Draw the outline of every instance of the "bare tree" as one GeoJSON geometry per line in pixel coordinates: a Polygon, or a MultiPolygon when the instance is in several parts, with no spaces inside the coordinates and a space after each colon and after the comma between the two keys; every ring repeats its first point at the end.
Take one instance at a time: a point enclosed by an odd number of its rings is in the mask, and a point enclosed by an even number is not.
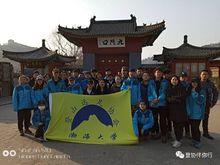
{"type": "Polygon", "coordinates": [[[75,45],[67,40],[60,34],[56,32],[53,32],[49,37],[47,41],[47,45],[49,49],[53,50],[57,50],[58,53],[63,55],[70,56],[75,56],[76,58],[76,60],[75,65],[79,66],[83,65],[82,64],[83,59],[82,48],[75,45]]]}

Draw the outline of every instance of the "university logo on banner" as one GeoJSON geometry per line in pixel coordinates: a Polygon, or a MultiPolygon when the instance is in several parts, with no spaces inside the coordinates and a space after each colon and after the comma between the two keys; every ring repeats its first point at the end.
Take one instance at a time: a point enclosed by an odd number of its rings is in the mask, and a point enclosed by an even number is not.
{"type": "Polygon", "coordinates": [[[133,144],[138,142],[138,139],[135,135],[133,130],[132,121],[130,102],[130,91],[129,90],[107,95],[79,95],[68,93],[55,93],[50,95],[51,116],[51,120],[48,128],[45,134],[46,139],[65,141],[70,142],[86,143],[97,144],[133,144]]]}

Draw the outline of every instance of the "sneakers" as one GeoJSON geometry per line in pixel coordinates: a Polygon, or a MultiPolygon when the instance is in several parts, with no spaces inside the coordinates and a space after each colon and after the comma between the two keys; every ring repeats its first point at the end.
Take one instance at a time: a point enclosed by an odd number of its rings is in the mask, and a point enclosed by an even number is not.
{"type": "Polygon", "coordinates": [[[172,142],[172,147],[177,148],[181,146],[183,144],[179,141],[175,140],[176,141],[172,142]]]}
{"type": "Polygon", "coordinates": [[[195,148],[200,149],[202,146],[201,142],[193,140],[192,142],[192,146],[195,148]]]}
{"type": "Polygon", "coordinates": [[[31,135],[35,135],[29,130],[31,129],[27,129],[26,131],[25,129],[25,134],[31,135]]]}
{"type": "Polygon", "coordinates": [[[35,138],[40,141],[45,141],[44,138],[45,137],[37,137],[39,138],[35,138]]]}
{"type": "Polygon", "coordinates": [[[206,133],[207,134],[203,134],[203,137],[208,138],[206,139],[214,140],[214,139],[210,134],[206,133]]]}

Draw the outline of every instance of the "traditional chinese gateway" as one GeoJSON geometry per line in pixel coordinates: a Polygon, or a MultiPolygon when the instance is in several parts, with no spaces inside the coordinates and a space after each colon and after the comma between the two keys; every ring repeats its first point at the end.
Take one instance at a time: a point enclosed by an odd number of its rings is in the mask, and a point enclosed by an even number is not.
{"type": "Polygon", "coordinates": [[[165,22],[158,23],[153,25],[148,25],[138,26],[136,22],[136,17],[132,15],[130,20],[114,20],[96,21],[94,16],[90,21],[89,27],[85,28],[77,27],[79,28],[70,28],[59,26],[58,31],[61,34],[69,41],[82,48],[83,52],[83,70],[89,70],[95,68],[102,71],[110,67],[114,73],[120,71],[121,67],[126,66],[129,68],[136,68],[141,66],[141,57],[142,47],[148,46],[152,46],[154,42],[160,34],[165,28],[165,22]]]}

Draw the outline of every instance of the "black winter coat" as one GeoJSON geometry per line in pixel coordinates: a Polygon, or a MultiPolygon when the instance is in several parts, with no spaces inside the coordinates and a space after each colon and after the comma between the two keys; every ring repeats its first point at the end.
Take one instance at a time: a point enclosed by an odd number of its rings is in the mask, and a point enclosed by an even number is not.
{"type": "Polygon", "coordinates": [[[185,88],[180,84],[176,86],[170,85],[167,91],[167,100],[169,108],[169,118],[171,121],[178,122],[185,122],[189,119],[187,119],[186,100],[186,96],[187,96],[185,88]]]}

